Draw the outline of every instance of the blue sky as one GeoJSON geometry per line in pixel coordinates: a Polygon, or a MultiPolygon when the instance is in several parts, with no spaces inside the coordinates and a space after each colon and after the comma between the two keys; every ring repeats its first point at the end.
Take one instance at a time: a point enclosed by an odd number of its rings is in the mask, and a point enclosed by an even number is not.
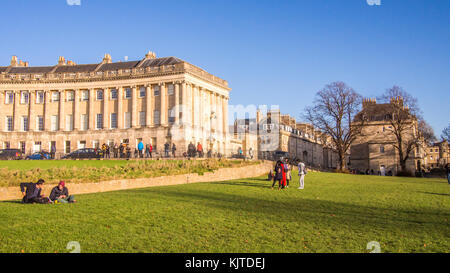
{"type": "Polygon", "coordinates": [[[8,65],[13,54],[33,65],[55,65],[59,55],[79,63],[95,63],[100,61],[104,53],[110,53],[115,61],[123,60],[126,55],[131,60],[141,59],[148,50],[154,51],[159,56],[175,56],[201,67],[213,74],[228,80],[232,90],[230,104],[275,104],[280,106],[282,112],[290,114],[299,120],[305,107],[312,103],[315,92],[328,83],[339,80],[344,81],[365,97],[376,97],[394,84],[399,85],[418,98],[426,120],[434,127],[437,136],[450,122],[450,0],[381,0],[381,6],[370,6],[363,0],[306,0],[302,1],[234,0],[223,1],[205,0],[152,1],[148,0],[81,0],[81,6],[68,6],[65,0],[2,0],[1,17],[0,65],[8,65]]]}

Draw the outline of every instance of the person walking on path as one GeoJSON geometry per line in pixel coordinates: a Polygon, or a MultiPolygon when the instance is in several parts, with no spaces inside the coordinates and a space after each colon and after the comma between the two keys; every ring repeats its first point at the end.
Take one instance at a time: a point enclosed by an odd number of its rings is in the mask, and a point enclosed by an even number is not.
{"type": "Polygon", "coordinates": [[[140,142],[138,144],[139,158],[142,158],[143,156],[144,145],[141,139],[140,142]]]}
{"type": "Polygon", "coordinates": [[[298,165],[299,184],[299,188],[297,189],[304,189],[304,178],[307,173],[306,167],[304,163],[300,161],[298,165]]]}
{"type": "Polygon", "coordinates": [[[176,146],[174,142],[172,145],[172,157],[175,158],[176,152],[176,146]]]}
{"type": "Polygon", "coordinates": [[[170,145],[167,141],[164,145],[164,147],[165,157],[168,158],[169,156],[170,145]]]}
{"type": "Polygon", "coordinates": [[[198,156],[201,158],[203,158],[203,148],[200,142],[198,142],[197,149],[198,156]]]}

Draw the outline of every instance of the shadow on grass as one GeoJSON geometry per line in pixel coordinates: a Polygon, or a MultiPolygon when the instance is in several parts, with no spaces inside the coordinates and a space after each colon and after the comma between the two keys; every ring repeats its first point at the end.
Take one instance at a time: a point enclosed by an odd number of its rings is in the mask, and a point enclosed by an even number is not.
{"type": "MultiPolygon", "coordinates": [[[[277,222],[307,222],[317,227],[332,226],[337,226],[341,229],[352,229],[369,232],[373,230],[388,232],[401,232],[408,230],[416,233],[418,229],[422,229],[424,224],[432,225],[443,233],[448,232],[448,226],[442,219],[450,217],[446,212],[429,209],[423,209],[419,211],[400,209],[396,209],[389,207],[379,207],[363,205],[359,206],[355,204],[304,198],[298,195],[293,195],[289,192],[282,192],[274,191],[270,194],[260,198],[255,197],[256,191],[248,194],[239,192],[218,192],[207,190],[185,188],[181,190],[174,188],[164,188],[151,193],[158,195],[194,206],[213,208],[221,210],[246,213],[246,217],[269,218],[277,222]]],[[[270,186],[253,182],[238,181],[236,182],[222,182],[213,184],[218,184],[241,187],[256,187],[269,189],[270,186]]],[[[136,193],[143,194],[143,189],[130,191],[136,193]]],[[[251,178],[245,181],[252,181],[251,178]]]]}
{"type": "Polygon", "coordinates": [[[421,193],[433,195],[446,196],[450,196],[450,194],[440,193],[425,192],[418,192],[421,193]]]}

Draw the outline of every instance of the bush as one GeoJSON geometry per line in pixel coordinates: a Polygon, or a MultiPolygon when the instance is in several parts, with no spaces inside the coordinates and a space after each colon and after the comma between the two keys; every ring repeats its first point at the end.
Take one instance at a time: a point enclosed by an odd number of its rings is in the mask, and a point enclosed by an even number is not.
{"type": "Polygon", "coordinates": [[[126,164],[107,167],[56,167],[48,169],[41,169],[37,168],[30,170],[13,170],[6,168],[0,169],[0,187],[11,186],[16,186],[23,182],[34,182],[40,179],[44,179],[47,183],[52,184],[57,183],[61,180],[73,183],[88,183],[106,181],[110,180],[155,177],[193,173],[197,173],[201,175],[207,172],[211,172],[221,168],[239,167],[251,165],[260,163],[257,161],[234,161],[211,159],[205,160],[129,160],[126,164]]]}

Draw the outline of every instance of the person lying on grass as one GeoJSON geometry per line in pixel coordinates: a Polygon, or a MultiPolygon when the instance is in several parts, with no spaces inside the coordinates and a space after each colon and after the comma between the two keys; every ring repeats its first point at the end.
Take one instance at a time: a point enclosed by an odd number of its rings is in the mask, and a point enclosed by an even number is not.
{"type": "Polygon", "coordinates": [[[22,203],[37,203],[44,204],[51,203],[51,202],[48,197],[45,197],[45,196],[41,194],[41,191],[45,182],[43,179],[39,179],[36,183],[21,183],[20,186],[21,191],[23,196],[22,203]]]}
{"type": "Polygon", "coordinates": [[[65,187],[65,183],[64,181],[60,181],[58,185],[53,188],[50,195],[50,200],[55,201],[62,203],[72,203],[76,202],[73,195],[69,195],[68,189],[69,188],[65,187]]]}

